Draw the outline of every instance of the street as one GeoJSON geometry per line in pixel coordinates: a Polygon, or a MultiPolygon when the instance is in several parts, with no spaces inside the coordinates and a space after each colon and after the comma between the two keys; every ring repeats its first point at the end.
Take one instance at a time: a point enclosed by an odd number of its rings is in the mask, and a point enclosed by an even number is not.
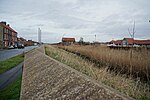
{"type": "Polygon", "coordinates": [[[38,46],[27,46],[29,47],[25,47],[24,49],[14,49],[4,50],[0,50],[0,61],[2,61],[10,58],[17,55],[21,54],[21,53],[29,51],[37,47],[38,46]]]}

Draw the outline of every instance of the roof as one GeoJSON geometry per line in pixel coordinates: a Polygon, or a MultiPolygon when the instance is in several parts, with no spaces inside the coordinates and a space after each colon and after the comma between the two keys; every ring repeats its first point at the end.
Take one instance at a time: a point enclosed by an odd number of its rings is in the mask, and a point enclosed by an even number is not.
{"type": "Polygon", "coordinates": [[[109,42],[117,45],[118,44],[122,44],[123,40],[126,40],[128,43],[128,45],[134,45],[132,44],[143,45],[150,45],[150,40],[135,40],[132,38],[125,38],[122,40],[113,40],[109,42]]]}
{"type": "Polygon", "coordinates": [[[62,38],[62,41],[65,42],[75,42],[75,38],[62,38]]]}
{"type": "Polygon", "coordinates": [[[11,28],[11,27],[4,24],[0,22],[0,26],[1,25],[6,28],[16,33],[18,33],[16,31],[11,28]]]}
{"type": "Polygon", "coordinates": [[[132,38],[125,38],[122,40],[127,40],[127,41],[129,45],[132,44],[130,45],[134,44],[134,39],[132,38]]]}
{"type": "Polygon", "coordinates": [[[134,43],[140,45],[144,45],[145,44],[146,45],[150,45],[150,40],[134,40],[134,43]]]}
{"type": "Polygon", "coordinates": [[[109,43],[118,44],[122,44],[122,41],[124,40],[115,40],[117,41],[113,40],[109,43]]]}

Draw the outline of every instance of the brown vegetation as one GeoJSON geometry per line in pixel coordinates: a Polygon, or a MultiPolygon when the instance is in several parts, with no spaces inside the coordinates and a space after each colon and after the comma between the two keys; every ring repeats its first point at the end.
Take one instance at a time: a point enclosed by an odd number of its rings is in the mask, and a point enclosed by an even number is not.
{"type": "Polygon", "coordinates": [[[114,71],[116,71],[120,73],[130,75],[130,76],[138,78],[139,76],[142,80],[146,80],[149,81],[150,75],[150,51],[145,49],[139,50],[135,50],[129,49],[131,50],[113,49],[108,48],[105,46],[75,46],[77,47],[71,46],[63,46],[59,47],[62,48],[68,51],[78,54],[87,58],[91,60],[92,61],[96,62],[98,64],[107,66],[110,69],[114,71]]]}
{"type": "MultiPolygon", "coordinates": [[[[98,65],[88,60],[76,55],[76,54],[65,51],[66,50],[58,49],[56,46],[55,48],[51,46],[46,46],[46,54],[55,59],[63,63],[68,65],[73,68],[83,73],[100,82],[104,83],[104,84],[109,86],[127,95],[137,99],[141,97],[149,96],[150,92],[150,87],[148,83],[142,83],[138,78],[136,79],[132,79],[134,78],[130,77],[127,78],[125,74],[117,74],[112,71],[109,70],[108,66],[101,65],[101,67],[98,65]]],[[[76,50],[80,48],[87,48],[83,50],[90,51],[90,54],[88,52],[87,54],[92,55],[92,53],[91,52],[95,50],[95,49],[93,48],[100,48],[98,47],[94,47],[90,46],[84,47],[76,47],[74,48],[69,46],[65,48],[67,49],[72,48],[72,50],[76,50]]],[[[107,48],[103,47],[103,50],[107,50],[107,48]]],[[[115,50],[109,50],[112,51],[108,54],[110,55],[111,52],[115,50]]],[[[98,56],[99,53],[97,52],[96,56],[98,56]]],[[[129,52],[127,51],[121,51],[124,52],[129,52]]],[[[105,52],[107,51],[103,51],[103,53],[105,52]]],[[[116,54],[115,56],[117,56],[116,54]]],[[[94,57],[93,55],[92,57],[94,57]]]]}

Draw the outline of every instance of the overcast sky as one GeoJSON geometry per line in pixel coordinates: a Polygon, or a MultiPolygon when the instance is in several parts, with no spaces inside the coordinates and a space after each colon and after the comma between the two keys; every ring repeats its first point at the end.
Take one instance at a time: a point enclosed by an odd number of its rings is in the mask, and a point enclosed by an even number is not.
{"type": "Polygon", "coordinates": [[[0,21],[5,21],[9,23],[13,29],[14,29],[18,32],[18,36],[37,41],[38,38],[37,33],[39,27],[42,31],[42,42],[59,42],[63,36],[66,37],[75,37],[78,41],[82,36],[85,41],[95,41],[95,34],[96,36],[96,41],[109,41],[113,39],[121,39],[125,37],[130,37],[128,32],[128,28],[132,29],[134,20],[136,25],[136,29],[135,38],[142,39],[150,39],[150,23],[148,22],[150,19],[150,0],[0,0],[0,21]]]}

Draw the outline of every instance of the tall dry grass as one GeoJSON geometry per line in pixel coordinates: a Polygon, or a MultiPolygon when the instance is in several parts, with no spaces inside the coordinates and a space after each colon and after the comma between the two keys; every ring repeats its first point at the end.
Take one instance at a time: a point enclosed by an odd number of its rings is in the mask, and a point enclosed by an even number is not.
{"type": "Polygon", "coordinates": [[[143,83],[138,79],[136,80],[131,77],[127,78],[126,75],[119,74],[115,75],[117,74],[113,72],[111,72],[108,70],[108,66],[103,66],[100,68],[96,67],[98,66],[88,60],[82,58],[82,57],[75,55],[77,54],[70,53],[64,50],[60,49],[56,47],[48,46],[46,46],[46,54],[55,59],[63,63],[68,65],[73,68],[83,73],[100,82],[104,83],[104,84],[109,86],[125,94],[126,95],[130,96],[136,99],[137,99],[143,96],[149,96],[150,92],[150,88],[149,84],[143,83]]]}
{"type": "Polygon", "coordinates": [[[111,49],[105,46],[60,46],[60,48],[62,48],[68,51],[70,51],[81,55],[90,59],[91,60],[98,62],[98,63],[103,65],[107,65],[109,68],[124,74],[125,73],[134,77],[139,77],[143,80],[145,80],[149,81],[150,75],[150,50],[143,49],[141,50],[133,50],[111,49]]]}

